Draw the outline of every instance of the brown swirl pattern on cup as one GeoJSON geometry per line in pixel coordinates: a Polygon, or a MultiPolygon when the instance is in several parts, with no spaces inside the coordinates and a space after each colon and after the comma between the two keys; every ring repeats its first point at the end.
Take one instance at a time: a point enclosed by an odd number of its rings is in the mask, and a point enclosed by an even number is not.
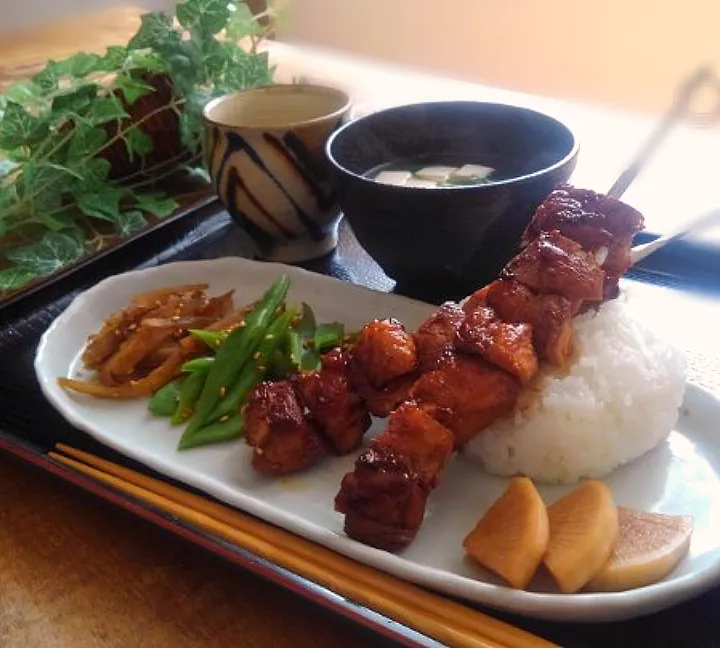
{"type": "Polygon", "coordinates": [[[339,213],[337,202],[324,152],[324,144],[328,136],[343,122],[342,118],[332,123],[308,125],[282,131],[257,129],[245,131],[211,124],[206,131],[206,159],[218,196],[233,216],[257,243],[263,256],[275,258],[279,249],[296,248],[289,256],[318,256],[325,244],[332,250],[339,213]],[[307,240],[306,253],[296,243],[307,240]]]}

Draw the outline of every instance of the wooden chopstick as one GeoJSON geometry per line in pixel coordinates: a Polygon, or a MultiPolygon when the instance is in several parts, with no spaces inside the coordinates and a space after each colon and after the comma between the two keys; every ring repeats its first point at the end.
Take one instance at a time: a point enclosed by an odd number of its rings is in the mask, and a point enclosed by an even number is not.
{"type": "Polygon", "coordinates": [[[51,452],[49,457],[223,538],[291,571],[307,578],[438,640],[453,646],[476,648],[512,648],[517,647],[546,648],[554,644],[477,611],[385,574],[283,530],[201,497],[63,444],[58,444],[56,448],[80,461],[51,452]]]}

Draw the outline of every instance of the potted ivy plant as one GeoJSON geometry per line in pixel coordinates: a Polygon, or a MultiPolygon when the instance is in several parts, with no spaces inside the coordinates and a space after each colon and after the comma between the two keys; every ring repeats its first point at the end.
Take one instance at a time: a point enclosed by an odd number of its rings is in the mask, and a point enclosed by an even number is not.
{"type": "Polygon", "coordinates": [[[32,78],[13,85],[0,98],[0,298],[102,249],[115,237],[130,235],[175,211],[178,205],[174,197],[162,189],[161,179],[201,164],[202,109],[211,98],[241,89],[272,83],[273,70],[259,44],[274,30],[277,15],[272,8],[255,15],[243,0],[179,0],[173,17],[162,13],[146,13],[136,34],[124,45],[111,46],[101,55],[81,52],[62,61],[50,61],[32,78]]]}

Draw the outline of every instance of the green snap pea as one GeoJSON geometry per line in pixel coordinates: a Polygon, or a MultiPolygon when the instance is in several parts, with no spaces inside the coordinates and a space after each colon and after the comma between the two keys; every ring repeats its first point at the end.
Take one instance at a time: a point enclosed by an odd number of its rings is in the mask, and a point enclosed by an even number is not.
{"type": "Polygon", "coordinates": [[[168,383],[154,393],[148,402],[148,409],[153,415],[169,417],[174,415],[180,396],[181,388],[185,378],[178,378],[168,383]]]}
{"type": "MultiPolygon", "coordinates": [[[[273,380],[281,380],[285,378],[289,375],[295,372],[295,368],[290,360],[289,355],[285,350],[286,343],[281,340],[279,347],[275,349],[270,362],[270,368],[269,373],[273,380]]],[[[285,334],[287,336],[289,332],[285,334]]]]}
{"type": "Polygon", "coordinates": [[[288,276],[282,275],[268,289],[259,303],[245,319],[245,326],[233,330],[222,345],[218,348],[215,361],[209,371],[196,407],[185,434],[190,436],[203,427],[212,411],[234,383],[245,364],[255,351],[262,340],[270,323],[287,295],[290,281],[288,276]]]}
{"type": "Polygon", "coordinates": [[[268,374],[274,353],[279,347],[287,333],[290,323],[295,316],[295,311],[289,310],[276,318],[269,327],[255,354],[242,370],[236,381],[228,391],[225,397],[221,399],[208,417],[208,421],[215,421],[227,415],[236,413],[251,390],[268,374]]]}
{"type": "Polygon", "coordinates": [[[311,308],[308,304],[302,303],[302,316],[297,326],[290,330],[287,339],[287,352],[294,371],[310,371],[318,369],[320,364],[320,355],[314,348],[308,348],[311,344],[315,334],[316,326],[316,321],[315,316],[311,308]]]}
{"type": "Polygon", "coordinates": [[[179,451],[207,445],[225,442],[238,438],[242,435],[244,428],[244,421],[242,415],[237,414],[228,417],[226,420],[212,423],[200,429],[190,437],[183,436],[178,447],[179,451]]]}
{"type": "Polygon", "coordinates": [[[231,332],[227,331],[210,331],[202,329],[190,329],[189,332],[193,337],[203,342],[211,349],[215,351],[227,340],[231,332]]]}
{"type": "Polygon", "coordinates": [[[172,425],[179,425],[190,418],[198,398],[204,386],[207,375],[207,371],[196,371],[188,375],[181,388],[179,398],[171,420],[172,425]]]}
{"type": "Polygon", "coordinates": [[[209,370],[215,359],[214,357],[203,357],[201,358],[196,358],[188,361],[181,366],[181,371],[190,373],[197,372],[206,372],[209,370]]]}
{"type": "Polygon", "coordinates": [[[342,345],[344,334],[344,328],[343,324],[337,322],[320,324],[316,327],[314,335],[314,347],[317,351],[322,352],[342,345]]]}

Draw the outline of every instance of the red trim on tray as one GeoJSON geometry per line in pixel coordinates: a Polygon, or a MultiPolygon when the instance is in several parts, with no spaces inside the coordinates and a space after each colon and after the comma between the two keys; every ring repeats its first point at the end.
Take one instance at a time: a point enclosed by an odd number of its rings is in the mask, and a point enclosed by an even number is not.
{"type": "MultiPolygon", "coordinates": [[[[172,522],[159,512],[140,503],[136,500],[104,486],[98,482],[52,460],[39,451],[32,451],[0,437],[0,448],[102,498],[131,512],[226,559],[247,569],[326,608],[338,613],[346,618],[395,641],[404,646],[415,647],[424,645],[385,625],[373,621],[362,614],[334,601],[327,595],[317,592],[278,573],[270,567],[263,565],[264,559],[256,556],[257,560],[242,555],[224,546],[223,541],[213,540],[214,536],[194,531],[191,527],[172,522]]],[[[328,590],[317,584],[318,589],[328,590]]]]}

